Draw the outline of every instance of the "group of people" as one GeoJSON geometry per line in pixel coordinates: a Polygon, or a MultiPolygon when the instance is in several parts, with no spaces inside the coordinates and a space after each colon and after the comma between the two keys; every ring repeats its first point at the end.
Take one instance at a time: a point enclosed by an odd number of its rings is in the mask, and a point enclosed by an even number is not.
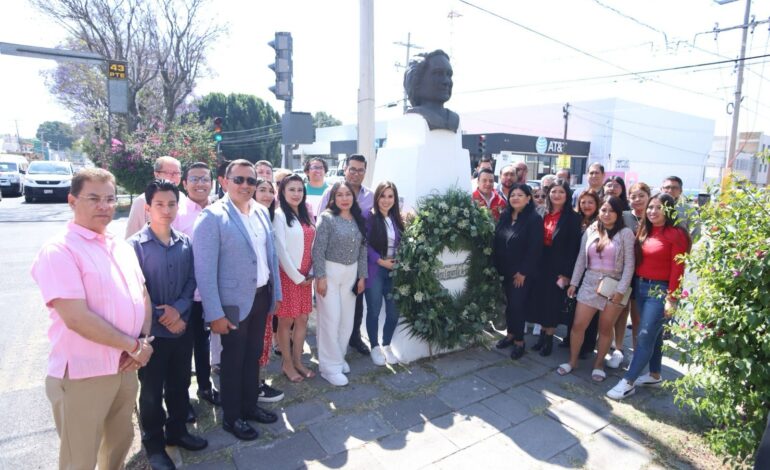
{"type": "MultiPolygon", "coordinates": [[[[153,469],[175,468],[164,447],[172,444],[192,451],[206,448],[207,440],[189,433],[185,424],[195,419],[188,394],[194,361],[199,398],[223,409],[223,429],[241,440],[255,440],[259,434],[249,422],[274,423],[278,416],[258,404],[280,400],[284,395],[261,378],[276,339],[284,373],[290,382],[300,382],[317,374],[303,359],[308,320],[315,299],[317,313],[318,374],[334,386],[346,386],[351,368],[345,358],[349,346],[381,366],[400,362],[391,344],[400,314],[391,295],[398,248],[404,228],[396,185],[381,181],[373,191],[362,185],[367,168],[364,156],[352,154],[346,161],[343,182],[325,183],[326,161],[312,158],[305,163],[306,182],[297,174],[239,159],[213,169],[200,161],[183,170],[178,160],[165,156],[156,160],[154,179],[132,204],[124,242],[107,230],[117,205],[115,177],[104,169],[85,169],[74,176],[68,200],[74,215],[66,230],[43,245],[31,270],[51,314],[51,350],[46,388],[61,441],[60,466],[118,468],[132,442],[131,412],[138,392],[142,441],[153,469]],[[369,347],[360,336],[365,302],[367,307],[365,326],[369,347]],[[212,368],[220,373],[219,391],[211,384],[212,368]],[[212,198],[213,174],[223,191],[212,198]],[[384,310],[384,326],[380,329],[380,312],[384,310]]],[[[634,326],[634,356],[625,378],[607,394],[616,399],[633,394],[635,386],[660,384],[662,327],[675,302],[683,267],[676,256],[689,250],[690,238],[676,202],[682,181],[668,178],[661,194],[653,195],[645,183],[633,184],[627,196],[623,179],[590,184],[603,178],[603,167],[591,165],[588,190],[574,196],[563,172],[543,187],[542,201],[526,183],[527,167],[521,163],[504,168],[497,188],[490,168],[481,166],[472,199],[491,210],[497,224],[494,245],[494,262],[502,277],[506,300],[507,334],[496,347],[512,347],[511,357],[518,360],[524,353],[525,321],[536,323],[543,329],[534,348],[542,355],[551,355],[556,325],[568,323],[570,358],[557,372],[568,375],[599,339],[592,378],[604,380],[603,363],[615,336],[615,348],[607,362],[621,358],[628,305],[634,326]],[[567,319],[569,299],[576,297],[577,306],[567,319]]]]}
{"type": "MultiPolygon", "coordinates": [[[[557,368],[558,375],[568,375],[578,366],[578,361],[597,349],[591,376],[597,383],[606,380],[605,365],[616,369],[625,358],[623,341],[629,312],[632,320],[633,355],[624,377],[606,395],[612,399],[622,399],[634,394],[637,386],[660,386],[663,328],[677,303],[684,266],[681,256],[690,250],[693,230],[689,223],[689,206],[681,199],[682,181],[677,176],[668,177],[661,186],[661,192],[653,195],[649,186],[641,182],[633,184],[628,191],[622,178],[615,176],[606,178],[601,164],[589,165],[587,190],[572,195],[567,170],[544,180],[540,190],[545,198],[536,199],[536,191],[515,175],[522,173],[514,167],[504,168],[513,177],[501,178],[500,194],[484,200],[494,201],[499,196],[507,203],[495,218],[494,260],[501,277],[506,300],[507,335],[496,344],[498,348],[512,348],[511,357],[519,360],[525,353],[525,322],[531,322],[541,327],[539,338],[532,348],[544,356],[552,354],[554,329],[560,324],[568,325],[568,334],[562,343],[570,352],[569,360],[557,368]]],[[[477,192],[489,190],[485,169],[480,169],[477,192]]]]}
{"type": "Polygon", "coordinates": [[[351,155],[345,165],[345,179],[330,186],[323,181],[327,164],[321,159],[310,159],[305,166],[307,184],[300,175],[273,170],[268,163],[237,159],[215,169],[223,193],[212,199],[213,171],[206,163],[194,163],[184,170],[172,156],[156,159],[154,178],[132,204],[124,242],[106,229],[118,205],[114,175],[103,169],[85,169],[74,176],[68,201],[75,215],[64,232],[45,243],[33,263],[32,275],[39,286],[51,315],[50,337],[52,344],[46,388],[61,441],[59,465],[63,468],[118,468],[127,454],[133,435],[131,416],[137,393],[143,445],[152,469],[175,468],[164,447],[172,444],[192,451],[206,448],[208,441],[187,431],[186,423],[196,419],[188,395],[193,357],[199,398],[222,408],[224,430],[245,441],[258,438],[258,431],[248,422],[273,423],[278,416],[258,404],[282,399],[283,392],[267,385],[260,377],[272,349],[273,331],[282,360],[282,371],[292,383],[314,377],[316,372],[302,360],[306,334],[315,292],[317,308],[318,373],[334,386],[345,386],[350,368],[344,357],[349,345],[381,366],[400,362],[390,345],[398,320],[398,312],[390,294],[395,257],[404,227],[396,185],[382,181],[373,192],[362,184],[367,168],[363,155],[351,155]],[[364,297],[368,307],[366,329],[371,350],[361,338],[364,297]],[[219,390],[212,386],[212,366],[219,372],[219,390]],[[384,303],[385,321],[380,336],[379,315],[384,303]]]}

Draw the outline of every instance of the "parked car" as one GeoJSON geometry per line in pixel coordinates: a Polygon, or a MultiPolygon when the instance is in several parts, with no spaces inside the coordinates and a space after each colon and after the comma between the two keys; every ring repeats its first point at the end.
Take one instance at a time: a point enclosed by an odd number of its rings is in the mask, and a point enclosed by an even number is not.
{"type": "Polygon", "coordinates": [[[25,175],[28,168],[28,162],[23,156],[7,155],[0,155],[0,193],[5,195],[22,196],[25,182],[25,175]]]}
{"type": "Polygon", "coordinates": [[[58,161],[34,161],[29,164],[24,190],[24,194],[26,202],[31,202],[43,199],[54,199],[66,202],[71,186],[71,182],[74,172],[71,163],[58,161]]]}
{"type": "Polygon", "coordinates": [[[344,169],[329,169],[326,175],[325,182],[330,185],[330,186],[339,181],[344,181],[344,169]]]}

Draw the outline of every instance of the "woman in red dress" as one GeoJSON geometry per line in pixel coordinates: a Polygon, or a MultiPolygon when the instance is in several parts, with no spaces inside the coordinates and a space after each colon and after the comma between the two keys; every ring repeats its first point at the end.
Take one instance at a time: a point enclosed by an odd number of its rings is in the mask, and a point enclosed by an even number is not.
{"type": "Polygon", "coordinates": [[[277,314],[278,320],[278,342],[283,358],[282,371],[293,382],[299,382],[306,378],[312,378],[315,374],[302,363],[302,356],[307,329],[308,316],[312,310],[312,283],[313,277],[311,273],[312,261],[311,251],[315,232],[315,228],[307,211],[305,186],[300,176],[295,174],[284,178],[279,185],[279,207],[275,212],[274,225],[279,262],[283,301],[277,314]]]}

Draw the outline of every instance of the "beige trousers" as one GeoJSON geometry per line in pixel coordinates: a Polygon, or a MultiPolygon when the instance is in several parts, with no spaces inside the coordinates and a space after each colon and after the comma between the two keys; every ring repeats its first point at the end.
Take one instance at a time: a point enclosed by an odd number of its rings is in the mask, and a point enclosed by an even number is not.
{"type": "Polygon", "coordinates": [[[51,403],[56,427],[60,440],[59,469],[64,470],[93,470],[98,463],[99,470],[118,470],[124,468],[125,459],[133,441],[132,413],[135,405],[138,388],[137,372],[125,372],[119,374],[74,380],[67,377],[60,379],[48,376],[46,380],[46,395],[51,403]]]}

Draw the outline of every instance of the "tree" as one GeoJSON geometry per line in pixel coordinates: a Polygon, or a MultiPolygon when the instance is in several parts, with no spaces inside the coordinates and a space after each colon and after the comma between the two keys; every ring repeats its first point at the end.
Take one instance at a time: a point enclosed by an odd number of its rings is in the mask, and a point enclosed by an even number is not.
{"type": "Polygon", "coordinates": [[[58,121],[46,121],[39,125],[35,136],[42,141],[49,143],[52,149],[67,149],[71,148],[75,138],[72,127],[66,123],[58,121]]]}
{"type": "Polygon", "coordinates": [[[210,123],[217,117],[223,118],[223,139],[220,145],[221,150],[227,159],[244,158],[252,161],[267,160],[277,165],[281,160],[280,145],[281,130],[280,125],[281,119],[279,113],[274,110],[270,104],[253,95],[241,94],[235,94],[225,95],[221,93],[211,93],[197,101],[199,123],[210,123]]]}
{"type": "Polygon", "coordinates": [[[320,111],[315,113],[313,117],[314,125],[317,128],[329,127],[342,125],[342,121],[335,118],[332,115],[322,111],[320,111]]]}
{"type": "MultiPolygon", "coordinates": [[[[127,131],[134,131],[142,121],[150,121],[158,115],[168,124],[173,122],[178,107],[192,92],[196,80],[204,71],[206,51],[215,40],[226,28],[215,24],[202,25],[198,19],[205,0],[164,0],[159,3],[148,0],[124,0],[117,2],[110,0],[31,0],[39,10],[52,18],[66,29],[70,36],[63,46],[98,53],[108,58],[128,61],[128,114],[126,118],[127,131]]],[[[58,66],[56,71],[48,77],[50,89],[64,105],[74,109],[80,118],[90,120],[103,119],[106,96],[104,81],[106,70],[75,64],[65,63],[58,66]]]]}

